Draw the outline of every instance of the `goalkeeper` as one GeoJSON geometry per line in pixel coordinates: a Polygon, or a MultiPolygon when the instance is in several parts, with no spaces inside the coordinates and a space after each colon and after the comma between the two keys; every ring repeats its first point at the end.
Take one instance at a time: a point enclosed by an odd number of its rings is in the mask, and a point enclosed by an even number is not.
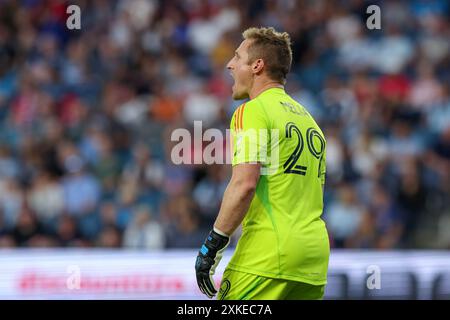
{"type": "Polygon", "coordinates": [[[227,66],[234,80],[232,91],[234,100],[250,99],[236,110],[231,120],[232,146],[232,177],[224,194],[222,204],[213,228],[202,245],[195,264],[197,281],[201,291],[211,299],[217,292],[212,277],[233,232],[242,222],[242,233],[233,256],[224,272],[217,299],[322,299],[326,283],[329,255],[329,240],[325,224],[321,217],[323,209],[323,187],[325,180],[326,141],[321,130],[307,110],[284,91],[284,86],[292,61],[290,38],[286,32],[280,33],[271,28],[250,28],[243,32],[243,40],[227,66]]]}

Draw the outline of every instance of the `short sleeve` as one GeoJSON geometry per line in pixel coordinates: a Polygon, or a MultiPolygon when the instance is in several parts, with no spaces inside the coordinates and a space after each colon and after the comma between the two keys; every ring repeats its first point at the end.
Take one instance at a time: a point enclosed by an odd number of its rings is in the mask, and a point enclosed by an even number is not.
{"type": "Polygon", "coordinates": [[[232,166],[242,163],[254,163],[258,162],[264,164],[267,162],[268,157],[267,150],[269,130],[267,119],[261,105],[252,101],[243,104],[236,110],[232,118],[231,124],[232,148],[233,152],[232,157],[232,166]]]}

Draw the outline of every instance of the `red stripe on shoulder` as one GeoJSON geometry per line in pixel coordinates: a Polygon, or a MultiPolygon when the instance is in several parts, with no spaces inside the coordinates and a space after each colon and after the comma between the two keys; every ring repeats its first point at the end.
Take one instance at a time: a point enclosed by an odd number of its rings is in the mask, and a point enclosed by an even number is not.
{"type": "Polygon", "coordinates": [[[244,103],[241,108],[240,114],[239,125],[240,129],[243,129],[243,117],[245,105],[245,103],[244,103]]]}

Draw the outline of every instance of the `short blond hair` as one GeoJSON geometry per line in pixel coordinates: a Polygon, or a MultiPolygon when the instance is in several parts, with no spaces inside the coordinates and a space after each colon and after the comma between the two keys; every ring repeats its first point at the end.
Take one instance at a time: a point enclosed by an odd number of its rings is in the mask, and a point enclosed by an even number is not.
{"type": "Polygon", "coordinates": [[[290,70],[292,62],[291,38],[287,32],[277,32],[273,27],[263,28],[250,27],[242,33],[243,38],[252,41],[248,49],[248,64],[253,63],[255,60],[260,59],[264,60],[267,74],[270,78],[283,84],[285,83],[287,75],[290,70]]]}

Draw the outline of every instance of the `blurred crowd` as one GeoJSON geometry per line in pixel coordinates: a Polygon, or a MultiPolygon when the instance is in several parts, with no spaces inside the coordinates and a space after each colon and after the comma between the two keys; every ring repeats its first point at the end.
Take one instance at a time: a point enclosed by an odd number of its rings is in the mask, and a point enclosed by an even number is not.
{"type": "Polygon", "coordinates": [[[324,219],[327,223],[333,248],[450,248],[450,44],[450,4],[444,0],[381,1],[209,0],[100,0],[90,1],[0,0],[0,247],[116,247],[158,249],[199,247],[216,217],[231,171],[230,165],[174,165],[171,160],[171,132],[176,128],[193,129],[193,120],[201,120],[203,129],[217,128],[225,132],[233,112],[239,104],[230,98],[232,80],[225,67],[241,39],[241,32],[249,26],[270,26],[289,32],[292,36],[294,59],[286,90],[312,113],[325,133],[327,141],[327,172],[324,219]],[[75,3],[81,8],[81,30],[68,30],[66,7],[75,3]],[[381,7],[381,29],[368,30],[366,7],[375,3],[381,7]]]}

